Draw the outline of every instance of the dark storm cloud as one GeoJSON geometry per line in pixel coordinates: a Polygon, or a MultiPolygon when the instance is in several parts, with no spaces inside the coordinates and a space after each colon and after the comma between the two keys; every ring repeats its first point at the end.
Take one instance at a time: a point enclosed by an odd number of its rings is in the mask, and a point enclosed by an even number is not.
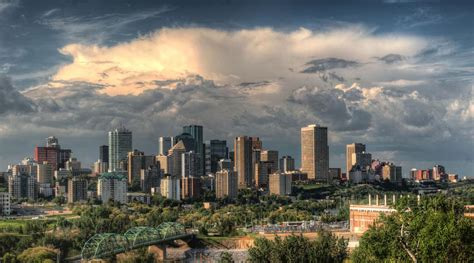
{"type": "MultiPolygon", "coordinates": [[[[290,102],[299,104],[309,108],[312,113],[324,123],[328,125],[337,131],[348,130],[346,131],[361,130],[365,130],[371,126],[371,114],[362,109],[359,109],[355,107],[348,107],[343,97],[344,97],[345,92],[337,89],[326,89],[315,87],[311,88],[303,87],[294,91],[288,99],[290,102]]],[[[348,96],[355,96],[352,94],[348,96]]]]}
{"type": "Polygon", "coordinates": [[[389,54],[380,58],[378,58],[379,60],[384,62],[388,64],[390,64],[398,62],[403,60],[403,56],[402,56],[398,54],[389,54]]]}
{"type": "Polygon", "coordinates": [[[0,114],[9,113],[24,113],[31,112],[35,110],[35,106],[32,102],[17,91],[13,88],[10,78],[4,76],[0,76],[0,114]]]}
{"type": "Polygon", "coordinates": [[[318,59],[312,60],[306,63],[307,68],[306,68],[300,72],[303,73],[315,73],[322,72],[328,70],[344,68],[355,67],[359,65],[359,63],[355,61],[346,60],[338,58],[325,58],[323,59],[318,59]]]}

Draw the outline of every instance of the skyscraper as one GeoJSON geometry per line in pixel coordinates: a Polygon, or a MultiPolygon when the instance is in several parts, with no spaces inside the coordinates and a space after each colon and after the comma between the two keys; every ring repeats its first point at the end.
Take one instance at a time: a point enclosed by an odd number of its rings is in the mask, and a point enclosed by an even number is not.
{"type": "Polygon", "coordinates": [[[260,161],[254,164],[255,173],[254,171],[254,183],[255,187],[260,188],[268,188],[269,176],[272,172],[273,174],[273,162],[269,161],[260,161]]]}
{"type": "Polygon", "coordinates": [[[216,197],[218,198],[222,198],[226,197],[233,198],[237,197],[238,185],[238,179],[234,172],[231,170],[221,170],[216,173],[216,197]]]}
{"type": "Polygon", "coordinates": [[[432,174],[433,180],[440,181],[438,180],[448,179],[446,177],[445,167],[441,165],[435,165],[434,167],[433,165],[432,174]]]}
{"type": "Polygon", "coordinates": [[[127,168],[128,174],[128,183],[132,183],[133,182],[138,183],[140,180],[140,175],[141,169],[146,169],[151,166],[155,166],[156,160],[155,156],[151,155],[148,156],[143,153],[145,152],[141,152],[137,150],[132,151],[134,152],[129,152],[128,155],[128,170],[127,168]]]}
{"type": "MultiPolygon", "coordinates": [[[[186,152],[186,148],[183,142],[184,141],[180,141],[172,147],[169,152],[168,157],[168,165],[167,169],[169,174],[174,176],[177,178],[181,178],[182,174],[182,154],[186,152]]],[[[161,167],[164,165],[160,163],[161,167]]]]}
{"type": "Polygon", "coordinates": [[[103,163],[108,163],[109,161],[109,146],[107,145],[103,145],[99,147],[99,160],[103,163]]]}
{"type": "Polygon", "coordinates": [[[132,132],[128,130],[124,126],[109,132],[109,171],[117,171],[122,170],[120,164],[123,161],[127,160],[128,153],[132,151],[132,132]]]}
{"type": "Polygon", "coordinates": [[[346,175],[348,176],[353,165],[352,160],[352,154],[357,153],[361,153],[366,151],[366,147],[364,144],[360,143],[354,143],[346,145],[346,175]]]}
{"type": "Polygon", "coordinates": [[[201,194],[201,178],[199,177],[184,177],[182,178],[181,179],[181,197],[182,199],[195,198],[199,198],[201,194]]]}
{"type": "Polygon", "coordinates": [[[228,157],[228,151],[227,144],[226,140],[212,140],[208,142],[207,141],[205,148],[205,172],[206,174],[210,174],[210,173],[214,174],[219,170],[218,165],[219,161],[222,159],[227,159],[228,157]]]}
{"type": "Polygon", "coordinates": [[[301,170],[308,174],[308,179],[328,182],[329,180],[328,176],[329,164],[329,151],[327,131],[327,127],[322,127],[318,125],[313,124],[306,127],[301,128],[301,160],[302,166],[301,170]]]}
{"type": "Polygon", "coordinates": [[[280,163],[279,167],[280,171],[285,173],[290,171],[294,171],[295,169],[295,159],[290,156],[282,156],[284,157],[280,158],[280,163]]]}
{"type": "Polygon", "coordinates": [[[173,145],[173,137],[159,137],[158,148],[158,155],[167,155],[169,150],[170,150],[173,145]]]}
{"type": "Polygon", "coordinates": [[[238,187],[243,188],[250,187],[252,183],[253,179],[254,169],[252,161],[252,142],[256,140],[251,137],[244,136],[240,136],[235,138],[234,143],[234,162],[235,166],[234,170],[237,174],[238,180],[238,187]]]}
{"type": "Polygon", "coordinates": [[[53,170],[57,170],[59,167],[58,163],[59,157],[59,152],[57,148],[49,147],[40,147],[36,146],[34,152],[34,160],[38,163],[42,163],[46,162],[51,165],[51,166],[53,170]]]}
{"type": "Polygon", "coordinates": [[[270,162],[271,164],[271,173],[273,173],[279,170],[279,152],[275,150],[262,150],[260,154],[260,160],[263,162],[270,162]]]}
{"type": "Polygon", "coordinates": [[[181,178],[196,177],[198,177],[198,169],[197,171],[198,165],[198,161],[197,154],[192,151],[190,152],[186,152],[181,154],[181,178]]]}
{"type": "Polygon", "coordinates": [[[198,175],[200,176],[204,175],[205,161],[204,154],[204,149],[203,130],[203,126],[199,125],[189,125],[183,127],[183,133],[189,133],[194,138],[195,142],[195,151],[197,155],[198,161],[198,165],[197,169],[198,171],[198,175]]]}
{"type": "Polygon", "coordinates": [[[47,138],[47,142],[46,147],[50,147],[54,148],[59,147],[59,143],[57,138],[55,136],[51,136],[47,138]]]}

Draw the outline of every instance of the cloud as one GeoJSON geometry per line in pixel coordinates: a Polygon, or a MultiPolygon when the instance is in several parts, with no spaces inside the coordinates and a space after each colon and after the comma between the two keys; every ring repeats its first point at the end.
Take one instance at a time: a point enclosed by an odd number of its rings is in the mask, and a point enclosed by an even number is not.
{"type": "Polygon", "coordinates": [[[17,7],[20,1],[18,0],[0,0],[0,13],[7,10],[8,9],[15,7],[17,7]]]}
{"type": "Polygon", "coordinates": [[[36,22],[61,33],[63,39],[69,42],[80,43],[102,43],[110,39],[112,35],[120,34],[123,29],[131,24],[148,19],[156,17],[163,13],[171,10],[171,8],[165,6],[161,8],[144,11],[128,13],[129,14],[114,13],[97,16],[60,16],[55,14],[58,13],[59,9],[52,9],[45,12],[40,16],[36,22]]]}
{"type": "MultiPolygon", "coordinates": [[[[53,78],[54,80],[81,81],[106,85],[102,92],[110,95],[139,94],[146,90],[155,88],[154,81],[181,78],[189,74],[197,74],[220,83],[258,82],[263,79],[272,81],[282,78],[305,78],[287,70],[291,67],[297,71],[304,71],[309,60],[315,57],[327,57],[327,59],[314,59],[309,62],[313,67],[328,69],[344,69],[356,65],[356,61],[369,61],[374,57],[393,53],[413,56],[428,46],[428,40],[411,36],[389,35],[373,35],[371,30],[364,27],[357,26],[326,31],[313,31],[303,28],[288,32],[277,31],[271,28],[261,28],[227,31],[205,28],[164,28],[156,32],[125,43],[109,46],[74,44],[68,45],[60,50],[63,54],[72,58],[73,62],[61,68],[53,78]],[[281,52],[283,46],[286,52],[281,52]]],[[[338,77],[333,80],[341,80],[345,78],[334,72],[338,77]]]]}
{"type": "Polygon", "coordinates": [[[386,62],[384,63],[390,64],[401,61],[403,60],[403,56],[402,56],[398,54],[388,54],[380,58],[377,58],[381,61],[386,62]]]}
{"type": "Polygon", "coordinates": [[[0,140],[16,134],[31,145],[36,143],[31,138],[43,138],[51,134],[76,142],[73,151],[85,162],[95,161],[90,152],[98,145],[106,142],[106,131],[122,123],[134,131],[134,147],[153,154],[156,150],[154,142],[159,135],[173,135],[181,131],[181,126],[191,123],[204,125],[206,139],[219,138],[231,140],[239,134],[260,136],[264,141],[264,147],[271,147],[298,158],[299,127],[318,122],[329,127],[331,149],[356,141],[365,142],[376,152],[391,152],[392,161],[410,165],[412,160],[438,159],[454,161],[462,156],[472,159],[474,155],[469,149],[474,138],[473,130],[472,84],[462,79],[453,81],[458,74],[451,69],[462,70],[462,66],[448,59],[448,51],[438,51],[426,56],[420,54],[432,48],[431,39],[401,35],[381,35],[362,27],[337,28],[325,31],[312,31],[304,28],[292,31],[280,31],[270,28],[258,28],[242,30],[222,30],[192,27],[188,28],[165,28],[149,35],[115,45],[70,44],[60,50],[63,54],[71,57],[72,61],[60,67],[49,82],[22,92],[21,98],[26,99],[33,110],[23,114],[4,114],[0,116],[0,140]],[[392,63],[382,60],[388,54],[397,54],[404,59],[392,63]],[[303,69],[314,66],[325,71],[314,74],[302,74],[303,69]],[[84,137],[88,138],[87,142],[80,143],[84,137]]]}
{"type": "Polygon", "coordinates": [[[21,94],[13,88],[10,78],[5,77],[0,75],[0,115],[7,113],[26,113],[34,111],[35,106],[30,100],[26,98],[21,94]]]}
{"type": "Polygon", "coordinates": [[[304,69],[301,73],[312,73],[323,72],[327,70],[342,68],[355,67],[359,65],[359,63],[355,61],[348,61],[343,59],[333,58],[326,58],[324,59],[320,59],[312,60],[306,63],[306,66],[311,66],[309,67],[304,69]]]}

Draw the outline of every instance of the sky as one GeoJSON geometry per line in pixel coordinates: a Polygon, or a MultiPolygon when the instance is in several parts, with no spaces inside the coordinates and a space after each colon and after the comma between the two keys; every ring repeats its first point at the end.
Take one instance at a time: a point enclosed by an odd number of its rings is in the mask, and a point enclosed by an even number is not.
{"type": "Polygon", "coordinates": [[[406,177],[411,168],[427,169],[436,164],[443,164],[448,172],[466,176],[474,176],[474,111],[473,96],[474,56],[474,4],[467,1],[233,1],[210,1],[42,0],[0,0],[0,170],[33,154],[34,145],[45,145],[45,137],[57,136],[62,147],[72,149],[74,156],[87,165],[98,159],[99,145],[107,144],[107,132],[122,124],[133,131],[133,147],[151,154],[157,153],[158,137],[178,135],[186,124],[204,125],[204,139],[227,139],[230,146],[235,135],[260,136],[264,147],[300,159],[300,127],[315,123],[329,128],[330,167],[345,167],[345,145],[354,142],[365,143],[373,158],[400,164],[406,177]]]}

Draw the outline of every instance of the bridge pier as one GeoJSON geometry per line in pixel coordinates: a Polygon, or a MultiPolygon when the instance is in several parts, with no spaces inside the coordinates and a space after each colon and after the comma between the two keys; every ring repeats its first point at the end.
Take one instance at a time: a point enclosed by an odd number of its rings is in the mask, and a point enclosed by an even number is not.
{"type": "Polygon", "coordinates": [[[154,255],[155,260],[156,260],[159,262],[164,262],[166,259],[166,244],[159,244],[155,245],[152,245],[148,247],[148,253],[150,253],[154,255]]]}

